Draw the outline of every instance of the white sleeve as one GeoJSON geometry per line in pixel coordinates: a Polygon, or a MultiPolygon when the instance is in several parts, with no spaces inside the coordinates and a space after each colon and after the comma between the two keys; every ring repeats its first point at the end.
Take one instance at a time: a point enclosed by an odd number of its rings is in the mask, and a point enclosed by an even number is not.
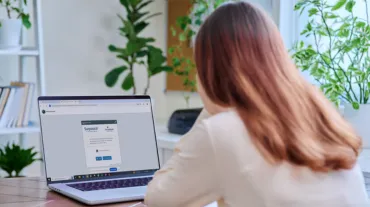
{"type": "Polygon", "coordinates": [[[214,150],[204,122],[198,121],[191,131],[183,137],[174,150],[174,154],[161,170],[157,171],[152,181],[148,186],[145,201],[146,204],[151,207],[159,207],[204,206],[219,199],[220,197],[218,182],[218,174],[214,150]]]}

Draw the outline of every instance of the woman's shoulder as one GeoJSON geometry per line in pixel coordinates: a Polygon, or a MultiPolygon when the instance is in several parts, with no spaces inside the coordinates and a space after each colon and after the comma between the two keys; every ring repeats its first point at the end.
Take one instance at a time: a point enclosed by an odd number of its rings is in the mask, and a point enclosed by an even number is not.
{"type": "Polygon", "coordinates": [[[217,158],[222,165],[229,166],[230,169],[242,168],[247,167],[251,169],[256,169],[260,162],[265,162],[255,146],[252,141],[247,129],[244,124],[244,123],[236,111],[231,110],[229,111],[220,113],[207,118],[202,121],[204,129],[207,131],[207,136],[212,144],[216,154],[217,158]]]}
{"type": "Polygon", "coordinates": [[[235,130],[246,131],[245,127],[243,122],[236,111],[232,110],[231,110],[224,112],[205,118],[207,119],[202,120],[209,130],[214,131],[212,130],[223,131],[235,130]]]}
{"type": "Polygon", "coordinates": [[[232,145],[242,142],[249,145],[250,141],[250,137],[249,136],[246,128],[243,121],[242,121],[237,112],[233,110],[228,110],[230,111],[223,112],[209,117],[203,120],[203,124],[209,135],[214,142],[221,142],[222,145],[228,143],[229,147],[232,142],[232,145]]]}

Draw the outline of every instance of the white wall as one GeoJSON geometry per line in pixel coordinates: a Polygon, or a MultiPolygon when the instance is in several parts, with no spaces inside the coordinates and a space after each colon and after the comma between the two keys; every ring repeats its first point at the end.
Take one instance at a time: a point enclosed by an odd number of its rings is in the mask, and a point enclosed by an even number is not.
{"type": "MultiPolygon", "coordinates": [[[[43,8],[45,47],[45,60],[47,92],[50,95],[81,95],[130,94],[121,90],[118,86],[112,89],[105,86],[104,81],[104,75],[112,68],[119,65],[120,61],[117,61],[114,55],[107,51],[107,45],[112,43],[124,45],[126,41],[118,34],[117,29],[121,24],[116,15],[118,13],[123,14],[123,9],[119,1],[85,0],[65,0],[61,1],[55,0],[44,0],[43,8]]],[[[181,92],[171,92],[165,93],[166,83],[165,73],[153,77],[149,93],[155,100],[155,107],[156,117],[161,120],[166,120],[175,109],[182,108],[186,106],[181,92]]],[[[167,31],[166,8],[167,0],[156,0],[149,8],[151,12],[160,12],[164,14],[151,20],[151,25],[144,31],[144,35],[153,36],[156,40],[156,45],[166,52],[166,37],[167,31]]],[[[143,91],[146,80],[145,68],[137,68],[135,75],[139,91],[143,91]]],[[[199,97],[195,94],[193,94],[190,103],[191,107],[202,106],[199,97]]],[[[271,11],[270,0],[259,0],[270,11],[271,11]]]]}
{"type": "MultiPolygon", "coordinates": [[[[113,67],[118,66],[121,62],[114,57],[116,56],[107,50],[107,46],[111,43],[124,46],[125,41],[119,34],[117,29],[121,24],[116,15],[117,13],[124,14],[123,8],[118,1],[86,0],[66,0],[60,1],[54,0],[43,1],[44,12],[45,56],[47,95],[114,95],[129,94],[132,92],[126,92],[120,89],[120,84],[113,88],[108,88],[104,82],[104,76],[113,67]]],[[[165,74],[160,74],[152,79],[150,91],[149,92],[155,100],[155,107],[156,117],[160,119],[166,119],[173,110],[180,107],[185,107],[185,103],[181,98],[181,94],[165,94],[165,74]]],[[[151,12],[160,12],[164,14],[151,20],[151,25],[144,31],[143,35],[156,37],[156,45],[165,51],[166,45],[166,1],[162,0],[157,0],[150,7],[151,12]]],[[[135,75],[139,92],[143,91],[146,80],[146,75],[145,68],[136,68],[135,75]]],[[[199,106],[200,102],[192,99],[192,105],[199,106]]]]}
{"type": "MultiPolygon", "coordinates": [[[[42,17],[43,23],[47,95],[114,95],[131,94],[120,89],[119,85],[114,88],[108,88],[104,82],[104,76],[110,69],[120,64],[113,54],[106,49],[109,44],[125,45],[125,41],[119,34],[117,28],[122,25],[116,15],[118,13],[124,15],[124,10],[117,0],[42,0],[42,17]]],[[[159,74],[152,79],[151,86],[149,93],[155,100],[155,114],[158,122],[165,122],[174,110],[186,107],[182,92],[164,92],[166,85],[166,74],[159,74]]],[[[160,12],[164,14],[151,20],[151,24],[142,34],[156,38],[156,45],[166,51],[167,18],[166,20],[167,0],[156,0],[149,8],[151,12],[160,12]]],[[[12,80],[18,79],[18,59],[14,57],[0,57],[0,75],[3,79],[0,83],[5,86],[12,80]]],[[[26,59],[25,80],[35,82],[35,63],[33,59],[26,59]]],[[[135,75],[139,91],[143,91],[146,80],[146,74],[144,68],[137,68],[135,75]]],[[[38,135],[26,135],[25,146],[35,146],[38,151],[40,148],[38,135]]],[[[260,3],[268,12],[272,11],[271,4],[272,0],[251,0],[251,2],[260,3]]],[[[198,107],[202,105],[199,96],[193,93],[190,100],[190,107],[198,107]]],[[[38,175],[40,171],[40,164],[35,164],[26,170],[27,175],[38,175]]],[[[10,141],[17,141],[17,136],[0,136],[0,146],[10,141]]],[[[34,45],[32,30],[27,32],[25,40],[26,45],[34,45]]],[[[32,117],[34,121],[38,119],[36,107],[34,107],[32,117]]]]}

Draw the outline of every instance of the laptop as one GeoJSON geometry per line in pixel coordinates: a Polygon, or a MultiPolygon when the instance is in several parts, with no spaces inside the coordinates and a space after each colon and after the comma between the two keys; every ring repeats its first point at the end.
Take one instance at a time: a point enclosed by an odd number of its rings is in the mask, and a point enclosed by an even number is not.
{"type": "Polygon", "coordinates": [[[149,96],[106,96],[52,97],[38,97],[38,102],[42,136],[43,153],[47,186],[54,191],[86,204],[91,205],[138,200],[143,200],[147,186],[154,174],[160,167],[154,122],[153,118],[151,100],[149,96]]]}

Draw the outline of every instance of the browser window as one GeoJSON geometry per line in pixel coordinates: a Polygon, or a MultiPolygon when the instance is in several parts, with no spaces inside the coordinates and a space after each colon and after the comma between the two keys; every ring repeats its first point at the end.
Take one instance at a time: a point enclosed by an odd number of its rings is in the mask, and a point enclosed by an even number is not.
{"type": "Polygon", "coordinates": [[[103,177],[116,175],[120,173],[133,173],[141,171],[155,170],[159,168],[158,157],[150,101],[149,99],[114,99],[110,100],[43,100],[39,101],[41,124],[43,134],[43,138],[46,168],[49,181],[60,181],[80,179],[85,179],[93,177],[103,177]]]}

